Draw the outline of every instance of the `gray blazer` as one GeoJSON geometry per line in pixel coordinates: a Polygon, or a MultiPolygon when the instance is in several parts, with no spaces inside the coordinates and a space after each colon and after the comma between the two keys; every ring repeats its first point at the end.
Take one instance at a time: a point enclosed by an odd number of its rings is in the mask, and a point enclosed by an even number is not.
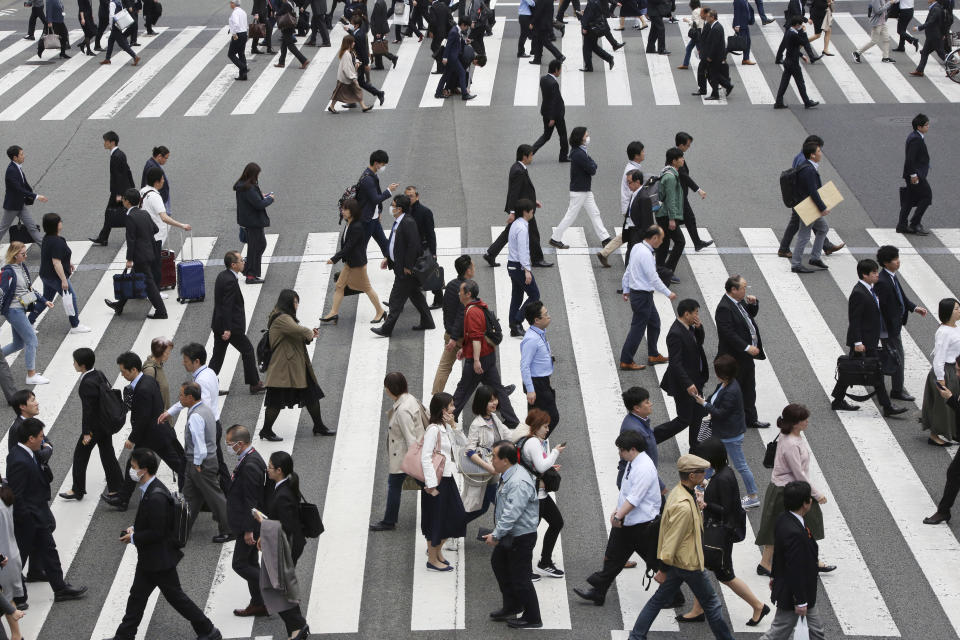
{"type": "Polygon", "coordinates": [[[260,525],[261,562],[260,575],[260,588],[264,603],[271,615],[284,611],[299,603],[299,587],[290,546],[278,520],[265,519],[260,525]]]}

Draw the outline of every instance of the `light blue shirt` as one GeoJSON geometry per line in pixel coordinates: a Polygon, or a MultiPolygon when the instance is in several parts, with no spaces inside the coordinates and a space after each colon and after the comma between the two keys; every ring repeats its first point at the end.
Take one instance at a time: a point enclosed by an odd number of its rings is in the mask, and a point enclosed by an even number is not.
{"type": "Polygon", "coordinates": [[[623,526],[632,526],[654,520],[660,514],[661,498],[659,480],[656,468],[653,462],[645,452],[641,452],[633,461],[627,463],[621,486],[617,505],[618,509],[627,501],[634,507],[624,518],[623,526]]]}
{"type": "Polygon", "coordinates": [[[631,252],[629,261],[622,280],[622,288],[624,295],[634,291],[644,291],[651,292],[655,290],[668,297],[672,294],[657,274],[653,247],[644,241],[634,247],[631,252]]]}
{"type": "Polygon", "coordinates": [[[527,220],[523,218],[520,212],[516,212],[516,219],[511,225],[508,237],[508,260],[519,263],[526,270],[532,269],[529,245],[529,224],[527,220]]]}
{"type": "Polygon", "coordinates": [[[131,381],[129,387],[130,385],[131,390],[134,390],[137,384],[143,375],[141,371],[136,377],[133,381],[131,381]]]}
{"type": "Polygon", "coordinates": [[[496,526],[492,534],[496,540],[501,540],[508,535],[518,536],[536,532],[539,521],[539,502],[534,480],[530,473],[518,464],[514,464],[502,474],[498,489],[495,510],[495,520],[496,526]]]}
{"type": "Polygon", "coordinates": [[[550,346],[543,330],[531,325],[527,330],[520,345],[521,358],[520,365],[522,379],[525,392],[534,392],[532,377],[546,377],[552,375],[553,367],[550,346]]]}
{"type": "Polygon", "coordinates": [[[535,3],[528,0],[520,0],[518,11],[518,15],[524,16],[528,16],[532,15],[532,10],[535,3]]]}

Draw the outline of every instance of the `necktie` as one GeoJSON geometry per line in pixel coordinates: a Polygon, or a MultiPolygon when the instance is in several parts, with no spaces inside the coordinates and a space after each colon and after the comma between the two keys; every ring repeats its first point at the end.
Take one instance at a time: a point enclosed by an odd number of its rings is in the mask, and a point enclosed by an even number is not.
{"type": "Polygon", "coordinates": [[[751,336],[751,346],[757,346],[758,340],[755,326],[751,320],[742,300],[737,303],[737,305],[739,310],[744,318],[751,336]]]}
{"type": "Polygon", "coordinates": [[[128,409],[132,407],[133,389],[129,384],[128,386],[124,387],[122,395],[123,395],[123,402],[127,405],[128,409]]]}
{"type": "Polygon", "coordinates": [[[632,468],[632,462],[630,462],[627,467],[624,479],[628,479],[632,468]]]}
{"type": "Polygon", "coordinates": [[[875,287],[870,287],[870,292],[877,306],[880,318],[881,332],[881,337],[886,338],[886,330],[884,321],[882,313],[879,313],[880,309],[879,300],[874,288],[875,287]]]}
{"type": "Polygon", "coordinates": [[[905,310],[905,304],[901,289],[897,278],[895,273],[891,277],[894,287],[895,291],[897,294],[898,300],[900,304],[901,310],[905,310]]]}
{"type": "Polygon", "coordinates": [[[391,237],[394,233],[398,225],[398,221],[395,220],[392,226],[391,231],[391,237]]]}

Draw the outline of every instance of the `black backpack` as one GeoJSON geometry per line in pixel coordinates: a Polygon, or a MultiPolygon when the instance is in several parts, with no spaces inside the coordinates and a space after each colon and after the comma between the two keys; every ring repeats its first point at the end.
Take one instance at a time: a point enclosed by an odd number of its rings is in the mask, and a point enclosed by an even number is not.
{"type": "Polygon", "coordinates": [[[258,367],[261,373],[266,372],[272,356],[272,349],[269,338],[269,328],[267,329],[261,330],[262,336],[257,345],[256,350],[256,356],[258,367]]]}
{"type": "MultiPolygon", "coordinates": [[[[488,307],[480,307],[484,314],[486,323],[485,336],[490,343],[495,346],[500,345],[503,339],[503,331],[499,320],[488,307]]],[[[479,358],[479,354],[475,354],[475,358],[479,358]]]]}
{"type": "Polygon", "coordinates": [[[170,492],[173,509],[173,515],[171,525],[171,541],[176,548],[185,548],[189,535],[189,530],[190,512],[189,505],[183,495],[178,492],[170,492]]]}
{"type": "Polygon", "coordinates": [[[799,167],[791,167],[780,174],[780,187],[782,199],[785,206],[789,208],[795,207],[802,199],[798,194],[797,185],[797,176],[799,172],[799,167]]]}
{"type": "Polygon", "coordinates": [[[99,415],[100,423],[110,435],[120,432],[126,421],[127,406],[123,401],[121,391],[110,387],[106,380],[101,380],[99,387],[99,415]]]}
{"type": "Polygon", "coordinates": [[[545,490],[550,493],[556,492],[559,489],[561,477],[558,471],[552,467],[543,473],[538,473],[524,458],[522,454],[523,447],[532,436],[523,436],[516,444],[518,463],[537,479],[543,481],[545,490]]]}

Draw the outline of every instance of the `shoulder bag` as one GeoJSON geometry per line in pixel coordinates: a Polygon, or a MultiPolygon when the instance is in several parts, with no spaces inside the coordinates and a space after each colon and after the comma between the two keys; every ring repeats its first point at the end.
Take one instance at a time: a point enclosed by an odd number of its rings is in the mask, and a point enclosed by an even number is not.
{"type": "MultiPolygon", "coordinates": [[[[424,442],[424,435],[414,445],[409,447],[401,464],[401,470],[407,475],[412,477],[422,483],[425,482],[425,475],[423,469],[421,456],[424,442]]],[[[445,464],[445,458],[440,449],[439,436],[436,445],[432,453],[431,462],[435,470],[435,474],[438,479],[442,477],[445,464]]]]}
{"type": "Polygon", "coordinates": [[[779,433],[772,442],[767,444],[763,461],[763,466],[766,468],[772,469],[774,466],[777,449],[777,442],[779,438],[779,433]]]}
{"type": "Polygon", "coordinates": [[[724,550],[728,540],[728,529],[718,520],[714,518],[708,518],[705,523],[702,535],[702,542],[704,558],[704,567],[712,571],[717,572],[724,570],[724,550]]]}
{"type": "Polygon", "coordinates": [[[325,530],[317,505],[307,502],[301,492],[299,506],[299,515],[304,535],[307,538],[318,538],[325,530]]]}
{"type": "Polygon", "coordinates": [[[277,28],[283,31],[293,29],[295,29],[297,25],[297,20],[292,11],[281,14],[277,19],[276,24],[277,28]]]}

